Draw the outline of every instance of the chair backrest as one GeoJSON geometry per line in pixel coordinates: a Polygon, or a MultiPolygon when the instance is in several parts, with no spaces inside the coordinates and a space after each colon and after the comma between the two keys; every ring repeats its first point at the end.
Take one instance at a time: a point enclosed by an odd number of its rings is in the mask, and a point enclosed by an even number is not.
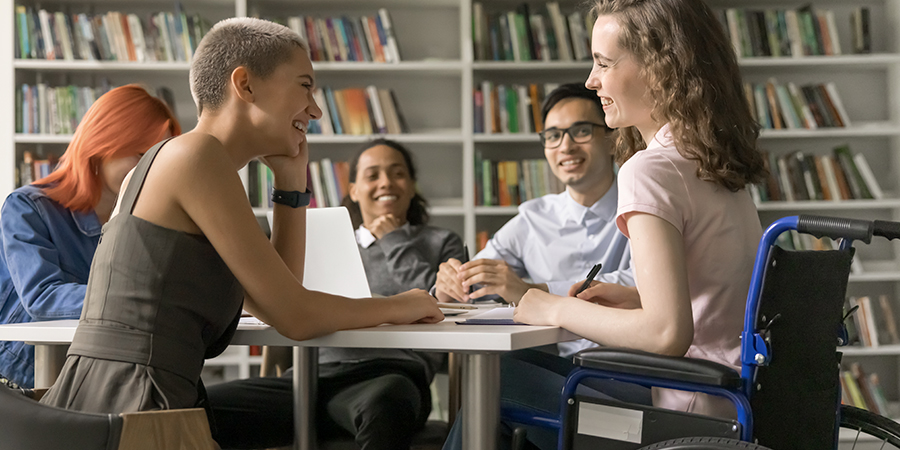
{"type": "Polygon", "coordinates": [[[767,342],[769,350],[769,364],[757,368],[755,380],[749,380],[754,422],[754,435],[760,444],[774,448],[797,449],[833,449],[840,393],[839,370],[840,354],[836,351],[853,249],[829,251],[788,251],[773,246],[767,259],[755,327],[767,342]]]}
{"type": "Polygon", "coordinates": [[[41,404],[25,396],[19,391],[0,386],[0,450],[53,450],[67,448],[85,450],[113,450],[118,449],[123,420],[120,416],[112,414],[94,414],[70,411],[41,404]]]}

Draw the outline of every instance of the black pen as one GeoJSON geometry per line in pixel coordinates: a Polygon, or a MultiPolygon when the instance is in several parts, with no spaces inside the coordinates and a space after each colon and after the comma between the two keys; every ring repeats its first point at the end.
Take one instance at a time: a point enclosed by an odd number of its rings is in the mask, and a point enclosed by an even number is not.
{"type": "Polygon", "coordinates": [[[599,264],[594,265],[588,274],[586,279],[584,282],[576,292],[575,295],[576,296],[585,290],[589,287],[591,282],[594,278],[599,272],[603,264],[597,263],[599,264]]]}
{"type": "MultiPolygon", "coordinates": [[[[463,250],[463,260],[460,262],[463,264],[468,263],[470,259],[467,244],[464,243],[463,250]]],[[[467,294],[469,294],[473,292],[473,286],[469,286],[467,290],[467,294]]]]}

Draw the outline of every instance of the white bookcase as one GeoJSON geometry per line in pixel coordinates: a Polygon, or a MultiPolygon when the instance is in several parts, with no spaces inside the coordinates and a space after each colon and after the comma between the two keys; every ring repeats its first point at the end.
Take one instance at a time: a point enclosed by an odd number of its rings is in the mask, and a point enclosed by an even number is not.
{"type": "MultiPolygon", "coordinates": [[[[474,206],[474,157],[476,150],[489,159],[543,158],[543,153],[534,134],[474,134],[472,90],[484,80],[504,83],[585,82],[591,62],[498,62],[474,61],[472,42],[472,0],[181,0],[185,11],[200,14],[211,23],[232,16],[284,17],[294,15],[369,15],[381,7],[389,9],[403,60],[400,64],[368,63],[314,63],[318,84],[339,88],[373,85],[394,89],[412,132],[388,137],[404,143],[413,151],[419,170],[419,189],[430,203],[433,224],[453,229],[474,249],[477,230],[496,230],[517,212],[515,207],[474,206]]],[[[743,58],[740,63],[746,81],[759,82],[772,78],[800,83],[835,82],[853,123],[853,127],[813,130],[763,130],[759,146],[776,154],[798,150],[822,155],[839,143],[848,143],[854,152],[864,152],[888,197],[882,200],[762,203],[759,207],[761,221],[765,226],[780,216],[803,213],[897,220],[900,215],[900,0],[813,0],[813,6],[834,10],[844,56],[789,58],[743,58]],[[859,5],[872,9],[873,54],[850,55],[850,11],[859,5]]],[[[14,90],[22,83],[41,81],[91,85],[104,76],[114,84],[141,82],[153,87],[164,85],[175,91],[177,113],[185,131],[196,125],[195,109],[188,90],[188,64],[25,60],[14,60],[14,8],[10,2],[0,9],[0,28],[9,30],[0,37],[0,88],[7,107],[0,108],[0,180],[0,194],[4,195],[16,187],[15,165],[25,150],[63,152],[70,136],[15,134],[14,90]]],[[[891,295],[897,312],[900,292],[900,246],[878,242],[858,249],[865,271],[852,276],[848,295],[891,295]]],[[[868,371],[880,373],[888,398],[900,400],[900,345],[874,349],[852,348],[845,350],[846,359],[862,361],[868,371]]],[[[39,5],[49,10],[92,11],[98,13],[113,10],[142,14],[172,8],[171,0],[60,0],[39,5]]],[[[348,160],[370,136],[314,136],[309,136],[311,159],[348,160]]],[[[708,0],[714,8],[738,7],[755,9],[800,7],[808,1],[708,0]]],[[[482,0],[486,12],[512,10],[522,2],[502,0],[482,0]]],[[[562,0],[564,12],[581,5],[574,0],[562,0]]],[[[36,0],[16,0],[16,4],[37,6],[36,0]]],[[[245,357],[238,364],[256,364],[256,360],[245,357]]],[[[545,2],[528,2],[536,10],[545,2]]]]}

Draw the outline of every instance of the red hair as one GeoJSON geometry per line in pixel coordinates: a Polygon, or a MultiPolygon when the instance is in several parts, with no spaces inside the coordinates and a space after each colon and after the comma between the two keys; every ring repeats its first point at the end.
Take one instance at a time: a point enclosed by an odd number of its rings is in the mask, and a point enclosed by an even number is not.
{"type": "Polygon", "coordinates": [[[53,173],[31,184],[41,186],[46,195],[70,210],[89,211],[95,208],[101,198],[102,184],[99,169],[108,160],[140,154],[147,151],[169,133],[174,136],[182,133],[180,125],[165,103],[150,94],[139,85],[131,84],[112,89],[97,99],[89,109],[78,126],[71,141],[53,173]]]}

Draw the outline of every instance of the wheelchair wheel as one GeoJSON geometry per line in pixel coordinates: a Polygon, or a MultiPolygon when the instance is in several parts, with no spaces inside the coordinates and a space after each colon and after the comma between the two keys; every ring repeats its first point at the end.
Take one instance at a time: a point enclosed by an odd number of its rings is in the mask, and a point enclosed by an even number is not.
{"type": "Polygon", "coordinates": [[[866,445],[870,445],[875,442],[881,442],[884,449],[895,448],[900,448],[900,425],[893,421],[884,417],[866,410],[842,404],[840,425],[842,438],[841,448],[848,448],[844,445],[852,441],[852,449],[866,445]],[[894,447],[885,446],[886,443],[894,447]]]}
{"type": "Polygon", "coordinates": [[[693,437],[691,438],[684,438],[674,439],[657,443],[643,447],[639,450],[723,450],[735,449],[756,450],[771,450],[767,447],[764,447],[756,444],[732,439],[707,437],[693,437]]]}

